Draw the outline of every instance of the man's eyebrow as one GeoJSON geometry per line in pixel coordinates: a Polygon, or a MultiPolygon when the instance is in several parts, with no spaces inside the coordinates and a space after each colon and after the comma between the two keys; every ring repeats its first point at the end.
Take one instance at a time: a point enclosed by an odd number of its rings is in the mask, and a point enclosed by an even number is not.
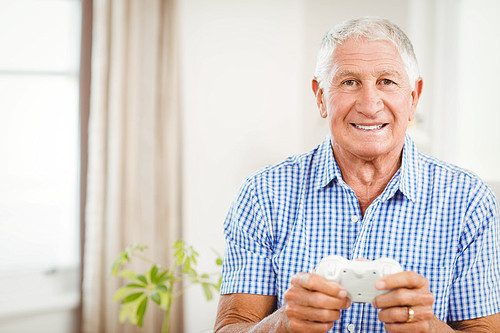
{"type": "Polygon", "coordinates": [[[350,76],[354,76],[358,75],[358,73],[354,71],[350,70],[339,70],[334,73],[334,77],[341,77],[350,76]]]}
{"type": "Polygon", "coordinates": [[[381,70],[376,72],[376,74],[381,75],[395,75],[399,77],[403,76],[402,75],[398,70],[394,70],[384,69],[386,70],[381,70]]]}
{"type": "MultiPolygon", "coordinates": [[[[356,76],[361,75],[357,72],[352,70],[346,69],[342,70],[340,70],[336,71],[332,77],[333,78],[356,76]]],[[[388,69],[384,69],[377,71],[374,73],[378,76],[394,76],[401,77],[403,76],[400,71],[396,70],[388,69]]]]}

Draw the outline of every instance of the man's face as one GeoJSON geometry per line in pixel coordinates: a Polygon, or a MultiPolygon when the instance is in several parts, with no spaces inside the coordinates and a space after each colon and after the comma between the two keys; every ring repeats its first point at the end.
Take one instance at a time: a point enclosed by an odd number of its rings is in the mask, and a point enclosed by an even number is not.
{"type": "Polygon", "coordinates": [[[404,137],[408,122],[413,119],[414,114],[422,88],[422,79],[416,82],[414,91],[412,91],[408,76],[403,62],[395,46],[388,41],[347,40],[337,47],[333,56],[333,64],[329,79],[321,90],[317,81],[313,80],[313,86],[321,116],[328,119],[335,154],[345,154],[365,160],[388,156],[399,156],[404,142],[404,137]]]}

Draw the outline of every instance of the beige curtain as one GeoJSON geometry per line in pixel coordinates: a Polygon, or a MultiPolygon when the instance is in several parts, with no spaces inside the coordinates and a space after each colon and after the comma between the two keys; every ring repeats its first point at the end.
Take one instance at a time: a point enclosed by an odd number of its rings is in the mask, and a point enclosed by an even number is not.
{"type": "MultiPolygon", "coordinates": [[[[93,42],[90,119],[89,132],[89,161],[84,253],[83,310],[82,331],[90,333],[137,332],[160,332],[162,316],[149,303],[143,329],[138,329],[130,324],[121,325],[118,320],[119,304],[112,302],[112,295],[123,282],[110,274],[111,265],[118,253],[128,245],[135,242],[146,244],[151,248],[147,254],[167,266],[170,262],[172,241],[180,237],[180,137],[180,116],[178,100],[177,41],[175,0],[94,0],[93,11],[93,42]]],[[[182,332],[180,304],[173,309],[171,332],[182,332]]]]}

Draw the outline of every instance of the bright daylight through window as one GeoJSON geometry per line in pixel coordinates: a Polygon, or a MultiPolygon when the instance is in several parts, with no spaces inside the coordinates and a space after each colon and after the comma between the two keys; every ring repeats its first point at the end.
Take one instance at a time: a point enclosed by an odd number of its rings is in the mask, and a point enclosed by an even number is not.
{"type": "Polygon", "coordinates": [[[79,187],[78,177],[79,165],[79,122],[78,107],[80,46],[81,2],[74,0],[0,0],[0,88],[0,154],[2,161],[0,165],[0,272],[28,269],[54,269],[79,266],[79,226],[78,217],[79,187]]]}

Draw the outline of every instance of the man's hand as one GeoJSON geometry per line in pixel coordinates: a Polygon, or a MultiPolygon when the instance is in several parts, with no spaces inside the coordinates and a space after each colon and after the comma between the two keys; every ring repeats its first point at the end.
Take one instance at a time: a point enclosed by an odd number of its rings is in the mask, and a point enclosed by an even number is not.
{"type": "Polygon", "coordinates": [[[432,309],[434,298],[429,288],[429,281],[424,277],[414,272],[408,271],[386,276],[378,280],[375,285],[378,290],[391,290],[386,293],[378,296],[374,299],[373,304],[376,308],[381,309],[378,315],[379,320],[385,323],[385,329],[389,332],[428,332],[432,321],[434,317],[432,309]],[[410,316],[410,309],[413,310],[413,317],[409,322],[410,316]]]}
{"type": "Polygon", "coordinates": [[[347,291],[337,283],[327,280],[317,274],[299,273],[291,279],[291,286],[284,295],[286,301],[285,322],[288,327],[290,332],[325,332],[332,328],[335,321],[340,318],[340,310],[349,308],[351,303],[347,296],[347,291]]]}

